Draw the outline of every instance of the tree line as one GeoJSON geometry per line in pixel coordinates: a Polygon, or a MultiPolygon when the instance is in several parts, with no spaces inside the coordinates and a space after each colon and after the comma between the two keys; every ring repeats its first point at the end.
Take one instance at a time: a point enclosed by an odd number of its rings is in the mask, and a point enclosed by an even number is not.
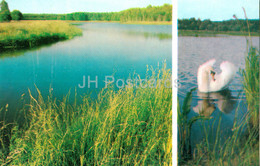
{"type": "MultiPolygon", "coordinates": [[[[178,29],[181,30],[199,30],[218,31],[244,31],[242,32],[248,31],[247,20],[237,19],[228,20],[224,21],[212,21],[208,19],[201,21],[203,20],[192,18],[188,19],[179,19],[178,22],[178,29]]],[[[249,26],[249,30],[252,32],[259,32],[259,19],[250,19],[248,20],[249,26]]]]}
{"type": "MultiPolygon", "coordinates": [[[[123,22],[132,21],[172,21],[172,5],[168,4],[164,4],[163,6],[152,6],[150,5],[145,8],[133,8],[125,10],[118,12],[99,12],[101,13],[93,12],[78,12],[66,14],[22,14],[19,10],[15,10],[10,13],[7,2],[4,0],[0,4],[1,9],[0,12],[0,22],[4,22],[12,20],[64,20],[87,21],[119,21],[123,22]]],[[[208,19],[203,20],[192,18],[188,19],[178,19],[178,30],[197,30],[220,31],[248,31],[247,20],[237,19],[230,20],[224,21],[212,21],[208,19]]],[[[251,19],[248,20],[250,32],[259,32],[259,19],[251,19]]]]}
{"type": "Polygon", "coordinates": [[[93,12],[78,12],[67,14],[24,14],[23,20],[65,20],[86,21],[120,21],[124,22],[129,21],[171,21],[172,19],[172,5],[166,4],[162,5],[164,6],[152,6],[150,5],[145,8],[133,8],[118,12],[103,12],[99,13],[93,12]]]}

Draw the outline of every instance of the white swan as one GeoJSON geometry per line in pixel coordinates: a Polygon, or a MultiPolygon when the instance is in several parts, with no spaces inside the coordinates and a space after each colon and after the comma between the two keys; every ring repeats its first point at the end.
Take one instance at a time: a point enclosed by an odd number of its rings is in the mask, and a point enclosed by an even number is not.
{"type": "Polygon", "coordinates": [[[228,86],[231,82],[237,70],[237,68],[231,63],[227,61],[222,62],[220,66],[220,68],[222,71],[219,75],[218,73],[217,75],[212,66],[213,66],[216,61],[215,59],[212,59],[201,65],[198,70],[197,80],[198,84],[198,90],[201,92],[213,92],[220,91],[228,87],[228,86]]]}

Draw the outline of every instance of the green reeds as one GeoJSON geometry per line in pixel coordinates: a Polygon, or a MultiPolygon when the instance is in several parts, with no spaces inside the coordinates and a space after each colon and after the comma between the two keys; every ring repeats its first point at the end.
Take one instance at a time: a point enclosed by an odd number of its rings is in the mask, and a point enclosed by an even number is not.
{"type": "Polygon", "coordinates": [[[241,70],[241,73],[243,77],[243,87],[245,92],[248,109],[250,118],[249,118],[251,126],[253,127],[257,127],[258,129],[259,123],[259,50],[251,46],[250,47],[248,51],[248,55],[245,60],[245,69],[241,70]]]}
{"type": "MultiPolygon", "coordinates": [[[[24,110],[25,118],[24,126],[20,128],[18,125],[13,128],[11,134],[10,151],[5,159],[0,160],[1,165],[11,164],[12,165],[171,165],[172,120],[172,89],[158,84],[152,88],[143,88],[127,87],[118,91],[110,89],[104,89],[96,100],[86,96],[82,98],[82,104],[70,104],[69,99],[69,95],[59,102],[50,94],[45,101],[38,90],[38,99],[31,95],[30,104],[26,105],[24,110]]],[[[164,68],[161,70],[152,72],[153,76],[151,78],[158,81],[171,79],[171,71],[164,68]]]]}
{"type": "Polygon", "coordinates": [[[207,116],[201,115],[195,116],[189,119],[188,118],[188,114],[190,113],[191,109],[192,96],[192,92],[196,90],[196,88],[192,89],[187,93],[182,105],[178,102],[177,110],[178,114],[178,123],[177,121],[178,127],[178,162],[181,163],[186,161],[192,159],[191,139],[191,128],[194,123],[199,120],[208,120],[212,118],[207,116]]]}
{"type": "Polygon", "coordinates": [[[0,51],[9,50],[7,49],[24,48],[29,48],[55,42],[62,40],[70,39],[74,37],[82,34],[82,31],[78,28],[65,22],[59,21],[20,21],[22,22],[0,23],[0,51]]]}

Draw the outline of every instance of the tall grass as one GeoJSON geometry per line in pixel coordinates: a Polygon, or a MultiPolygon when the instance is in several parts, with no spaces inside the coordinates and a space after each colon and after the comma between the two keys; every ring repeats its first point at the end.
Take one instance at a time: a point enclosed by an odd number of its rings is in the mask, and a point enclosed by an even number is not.
{"type": "Polygon", "coordinates": [[[1,23],[0,24],[0,51],[16,48],[26,48],[38,46],[44,44],[52,43],[60,40],[64,40],[73,38],[74,36],[81,35],[82,31],[78,28],[65,22],[59,21],[19,21],[21,22],[1,23]]]}
{"type": "MultiPolygon", "coordinates": [[[[69,95],[65,96],[63,100],[58,103],[51,93],[45,101],[38,90],[38,97],[30,96],[30,103],[24,107],[25,121],[23,127],[16,125],[12,128],[10,139],[10,151],[0,162],[3,165],[11,164],[12,165],[171,165],[171,144],[172,122],[171,118],[172,98],[172,89],[158,84],[155,88],[141,88],[127,87],[118,91],[111,89],[105,89],[100,92],[99,97],[95,100],[87,96],[82,98],[82,104],[79,104],[75,101],[72,105],[69,99],[69,95]]],[[[170,70],[164,69],[152,72],[152,78],[158,80],[166,80],[171,78],[170,70]]]]}
{"type": "Polygon", "coordinates": [[[185,163],[185,161],[192,159],[191,131],[192,125],[197,121],[202,121],[211,119],[211,117],[201,115],[195,116],[189,119],[188,116],[191,110],[192,94],[196,89],[196,88],[192,89],[191,90],[191,91],[187,93],[182,105],[178,102],[177,110],[178,116],[178,122],[177,120],[178,128],[178,161],[180,164],[185,163]]]}
{"type": "Polygon", "coordinates": [[[259,126],[259,64],[260,66],[259,59],[259,50],[253,47],[250,47],[248,53],[248,55],[245,60],[245,69],[241,70],[241,73],[243,77],[243,85],[246,97],[248,108],[248,110],[250,111],[250,115],[249,121],[250,119],[250,125],[254,128],[259,126]]]}

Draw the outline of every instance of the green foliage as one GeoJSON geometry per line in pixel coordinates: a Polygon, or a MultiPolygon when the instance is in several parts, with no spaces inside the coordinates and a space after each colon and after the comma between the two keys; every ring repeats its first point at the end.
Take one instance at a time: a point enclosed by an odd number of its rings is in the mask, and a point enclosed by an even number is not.
{"type": "Polygon", "coordinates": [[[17,21],[22,20],[23,16],[21,12],[18,10],[13,10],[11,14],[12,20],[16,20],[17,21]]]}
{"type": "MultiPolygon", "coordinates": [[[[178,29],[181,30],[199,30],[218,31],[224,31],[224,32],[228,31],[247,32],[246,20],[237,20],[219,21],[212,21],[208,19],[206,20],[201,21],[200,19],[196,20],[195,18],[191,18],[189,19],[179,19],[178,22],[178,29]]],[[[248,20],[249,22],[250,31],[253,32],[259,32],[259,20],[248,20]]]]}
{"type": "Polygon", "coordinates": [[[8,22],[12,19],[11,16],[9,8],[7,2],[4,0],[2,0],[2,2],[0,4],[1,9],[0,14],[0,22],[8,22]]]}
{"type": "Polygon", "coordinates": [[[150,5],[146,8],[134,8],[123,11],[121,13],[120,21],[124,22],[131,21],[171,21],[172,19],[172,5],[166,4],[162,6],[152,6],[150,5]]]}
{"type": "MultiPolygon", "coordinates": [[[[172,148],[171,144],[172,140],[172,89],[160,86],[159,82],[157,87],[145,89],[141,88],[127,87],[118,91],[110,89],[105,89],[100,92],[98,99],[92,99],[87,96],[83,97],[80,105],[75,100],[74,104],[70,104],[68,94],[61,102],[57,102],[50,93],[48,98],[44,100],[39,91],[38,99],[30,95],[31,100],[29,104],[25,106],[24,112],[26,119],[24,126],[19,129],[18,126],[12,128],[10,146],[10,153],[3,159],[0,158],[0,164],[19,165],[105,165],[171,165],[172,148]]],[[[163,69],[150,72],[152,76],[149,78],[163,81],[171,78],[170,70],[163,69]]]]}
{"type": "Polygon", "coordinates": [[[74,13],[73,16],[73,20],[79,21],[86,20],[87,20],[87,15],[83,13],[74,13]]]}
{"type": "Polygon", "coordinates": [[[119,21],[123,22],[134,21],[171,21],[172,19],[172,5],[166,4],[162,6],[152,6],[150,5],[146,8],[134,8],[126,10],[119,12],[104,12],[100,13],[90,12],[79,12],[67,14],[24,14],[24,20],[66,20],[87,21],[119,21]]]}

